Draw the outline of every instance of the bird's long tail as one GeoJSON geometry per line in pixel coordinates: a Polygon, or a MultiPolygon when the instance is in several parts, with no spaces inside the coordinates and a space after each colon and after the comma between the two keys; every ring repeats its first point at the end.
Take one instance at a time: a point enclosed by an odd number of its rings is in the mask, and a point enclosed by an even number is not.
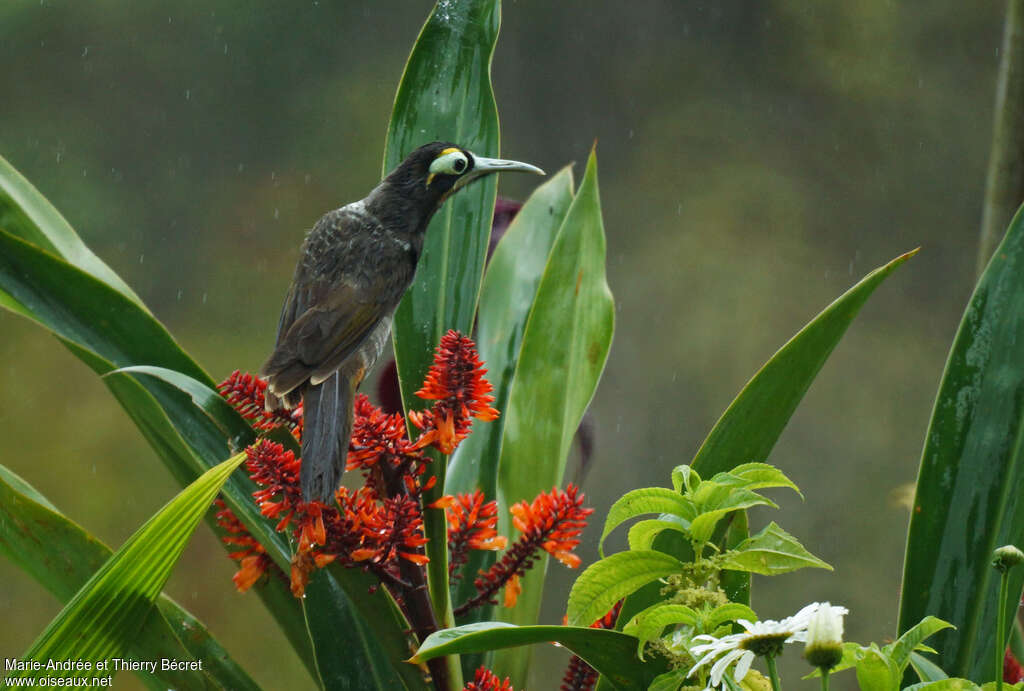
{"type": "Polygon", "coordinates": [[[353,378],[337,373],[321,384],[307,387],[303,394],[303,417],[301,485],[304,500],[331,503],[333,495],[339,485],[345,466],[352,426],[355,389],[353,378]]]}

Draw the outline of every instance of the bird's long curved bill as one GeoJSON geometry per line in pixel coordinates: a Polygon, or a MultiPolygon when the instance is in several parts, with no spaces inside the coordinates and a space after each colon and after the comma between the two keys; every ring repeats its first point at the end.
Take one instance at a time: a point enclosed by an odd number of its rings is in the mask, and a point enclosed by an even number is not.
{"type": "Polygon", "coordinates": [[[502,172],[521,172],[545,175],[543,170],[530,164],[512,160],[497,159],[478,156],[473,154],[474,165],[473,169],[459,179],[455,184],[454,189],[460,188],[472,181],[488,174],[502,172]]]}

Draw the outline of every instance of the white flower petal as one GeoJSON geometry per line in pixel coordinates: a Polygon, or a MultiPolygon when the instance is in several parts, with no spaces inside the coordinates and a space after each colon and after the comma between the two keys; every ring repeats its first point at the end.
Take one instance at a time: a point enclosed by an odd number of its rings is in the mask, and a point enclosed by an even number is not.
{"type": "Polygon", "coordinates": [[[745,655],[748,651],[736,649],[731,651],[715,663],[711,670],[710,675],[711,681],[714,686],[720,686],[724,673],[730,664],[737,659],[745,655]]]}
{"type": "Polygon", "coordinates": [[[745,653],[738,661],[734,674],[734,678],[737,683],[740,683],[746,676],[749,671],[755,657],[754,653],[751,651],[745,651],[745,653]]]}

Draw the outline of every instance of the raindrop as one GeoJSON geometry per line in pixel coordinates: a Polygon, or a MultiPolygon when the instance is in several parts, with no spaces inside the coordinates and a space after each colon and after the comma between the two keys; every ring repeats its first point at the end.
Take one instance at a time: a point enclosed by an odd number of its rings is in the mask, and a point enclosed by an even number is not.
{"type": "Polygon", "coordinates": [[[237,170],[238,172],[242,172],[244,169],[244,163],[238,163],[237,170]]]}
{"type": "Polygon", "coordinates": [[[190,95],[191,91],[190,89],[186,89],[185,92],[185,96],[186,100],[190,100],[190,95]]]}
{"type": "Polygon", "coordinates": [[[87,45],[85,46],[84,47],[83,52],[81,57],[87,57],[89,50],[89,46],[87,45]]]}
{"type": "Polygon", "coordinates": [[[273,216],[275,220],[279,219],[279,210],[280,209],[276,208],[274,210],[273,216]]]}
{"type": "Polygon", "coordinates": [[[94,462],[92,465],[92,473],[95,474],[96,474],[97,470],[96,464],[94,462]]]}
{"type": "Polygon", "coordinates": [[[181,301],[183,294],[183,290],[181,289],[180,288],[177,292],[177,300],[180,301],[181,301]]]}
{"type": "Polygon", "coordinates": [[[632,129],[631,128],[628,132],[628,139],[633,139],[634,135],[634,130],[632,129]]]}
{"type": "Polygon", "coordinates": [[[201,300],[202,304],[206,304],[208,296],[209,295],[205,292],[203,292],[201,300]]]}
{"type": "Polygon", "coordinates": [[[140,264],[144,263],[144,255],[142,254],[140,254],[139,258],[139,262],[140,264]]]}
{"type": "Polygon", "coordinates": [[[57,152],[56,157],[56,161],[59,165],[62,161],[63,156],[62,152],[57,152]]]}
{"type": "Polygon", "coordinates": [[[228,54],[228,46],[225,42],[223,49],[223,54],[226,55],[228,54]]]}

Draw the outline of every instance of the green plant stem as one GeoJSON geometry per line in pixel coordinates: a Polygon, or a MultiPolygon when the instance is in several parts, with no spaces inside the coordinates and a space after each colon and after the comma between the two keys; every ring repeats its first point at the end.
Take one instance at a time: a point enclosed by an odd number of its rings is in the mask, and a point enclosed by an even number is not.
{"type": "Polygon", "coordinates": [[[822,675],[821,676],[821,681],[822,691],[829,691],[829,677],[830,673],[827,668],[821,668],[822,675]]]}
{"type": "Polygon", "coordinates": [[[781,691],[780,680],[778,674],[774,655],[767,655],[765,658],[769,673],[769,677],[772,685],[773,691],[781,691]]]}
{"type": "Polygon", "coordinates": [[[1005,632],[1006,626],[1006,606],[1009,590],[1009,568],[1000,569],[1000,583],[999,596],[997,602],[997,624],[995,634],[995,671],[996,691],[1002,691],[1004,662],[1006,646],[1005,632]]]}

